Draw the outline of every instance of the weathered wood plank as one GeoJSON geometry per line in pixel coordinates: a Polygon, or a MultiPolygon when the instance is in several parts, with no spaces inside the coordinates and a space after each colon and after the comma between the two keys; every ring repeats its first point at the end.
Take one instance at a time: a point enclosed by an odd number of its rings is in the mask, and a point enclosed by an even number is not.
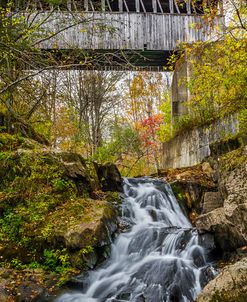
{"type": "Polygon", "coordinates": [[[109,11],[112,11],[111,5],[109,1],[110,0],[106,0],[107,2],[108,8],[109,6],[109,11]]]}
{"type": "Polygon", "coordinates": [[[187,14],[191,14],[191,0],[187,0],[186,5],[187,14]]]}
{"type": "Polygon", "coordinates": [[[119,12],[123,12],[123,0],[118,0],[118,6],[119,12]]]}
{"type": "MultiPolygon", "coordinates": [[[[74,47],[85,49],[123,49],[142,50],[146,44],[147,50],[165,50],[170,51],[175,50],[179,41],[189,43],[200,40],[204,41],[212,38],[214,33],[209,30],[208,25],[203,22],[201,16],[187,15],[163,14],[149,13],[143,14],[122,12],[124,13],[96,12],[86,12],[82,15],[75,12],[72,17],[72,14],[58,12],[54,14],[46,25],[46,29],[53,31],[61,30],[62,26],[64,27],[73,22],[76,15],[79,21],[82,17],[82,23],[73,27],[71,27],[55,36],[51,39],[43,42],[39,47],[50,49],[55,47],[67,49],[74,47]],[[203,27],[198,30],[193,24],[199,24],[203,27]]],[[[46,13],[40,14],[45,17],[46,13]]]]}
{"type": "Polygon", "coordinates": [[[125,7],[127,11],[128,13],[129,11],[129,10],[128,6],[126,2],[126,0],[123,0],[125,7]]]}
{"type": "Polygon", "coordinates": [[[89,1],[91,8],[92,11],[95,11],[94,4],[92,1],[93,0],[89,0],[89,1]]]}

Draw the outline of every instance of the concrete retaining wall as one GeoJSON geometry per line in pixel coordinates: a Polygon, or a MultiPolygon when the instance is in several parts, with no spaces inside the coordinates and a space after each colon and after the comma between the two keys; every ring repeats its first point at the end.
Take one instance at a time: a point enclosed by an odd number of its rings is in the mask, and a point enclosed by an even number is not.
{"type": "Polygon", "coordinates": [[[238,133],[238,122],[236,116],[232,116],[222,121],[218,121],[214,123],[209,126],[204,126],[196,128],[190,131],[187,131],[179,135],[167,142],[163,144],[162,159],[162,169],[171,168],[178,168],[192,166],[200,163],[207,157],[211,155],[210,144],[214,143],[221,140],[225,138],[238,133]]]}

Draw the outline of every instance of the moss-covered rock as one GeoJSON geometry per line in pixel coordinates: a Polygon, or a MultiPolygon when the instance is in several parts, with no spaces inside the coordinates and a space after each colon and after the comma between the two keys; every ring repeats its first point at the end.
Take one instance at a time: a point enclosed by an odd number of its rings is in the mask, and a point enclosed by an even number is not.
{"type": "Polygon", "coordinates": [[[23,274],[25,270],[38,269],[45,275],[47,271],[57,273],[57,285],[66,280],[69,275],[76,269],[91,268],[104,259],[107,253],[108,246],[111,242],[111,236],[117,227],[117,211],[112,204],[120,199],[117,192],[103,192],[94,164],[86,161],[78,154],[53,150],[30,139],[17,135],[12,135],[0,132],[0,265],[3,271],[8,270],[17,276],[24,276],[23,290],[12,288],[8,291],[10,282],[5,283],[4,276],[0,285],[0,301],[6,296],[9,301],[17,301],[16,297],[20,296],[25,297],[29,296],[29,300],[22,299],[22,301],[31,301],[36,295],[24,289],[26,282],[30,288],[34,287],[34,292],[41,293],[44,287],[48,286],[46,282],[37,283],[34,274],[33,285],[27,274],[23,274]],[[21,274],[15,273],[16,268],[21,274]]]}
{"type": "MultiPolygon", "coordinates": [[[[85,162],[79,155],[66,153],[52,152],[45,150],[25,151],[8,151],[6,157],[0,161],[0,166],[1,176],[3,180],[0,185],[0,209],[3,217],[0,220],[1,227],[0,234],[1,245],[10,246],[15,243],[28,249],[42,250],[45,245],[49,245],[53,248],[62,245],[67,248],[82,248],[93,243],[87,236],[82,236],[76,243],[72,244],[76,234],[86,233],[86,230],[90,230],[91,237],[97,237],[97,240],[103,242],[103,237],[108,231],[103,231],[102,229],[106,222],[115,219],[116,213],[109,204],[102,200],[97,200],[90,198],[93,190],[85,162]],[[101,228],[99,225],[100,220],[102,224],[101,228]]],[[[105,193],[102,197],[106,197],[105,193]]]]}
{"type": "Polygon", "coordinates": [[[35,230],[37,234],[36,238],[38,238],[38,234],[41,234],[42,240],[45,236],[46,241],[55,247],[56,246],[62,245],[69,249],[77,249],[79,250],[88,246],[101,246],[109,244],[111,240],[109,239],[108,231],[104,228],[111,228],[108,224],[113,223],[113,229],[110,230],[109,234],[116,230],[116,222],[117,212],[110,204],[103,200],[83,199],[79,198],[68,202],[58,207],[47,215],[45,223],[40,228],[35,230]]]}

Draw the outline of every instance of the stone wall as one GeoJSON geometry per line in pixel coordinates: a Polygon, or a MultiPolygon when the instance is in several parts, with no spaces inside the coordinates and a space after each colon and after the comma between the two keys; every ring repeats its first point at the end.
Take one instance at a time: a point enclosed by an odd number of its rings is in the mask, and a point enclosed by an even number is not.
{"type": "Polygon", "coordinates": [[[185,132],[175,137],[169,141],[163,144],[162,151],[162,169],[187,167],[195,165],[203,161],[207,157],[211,155],[212,151],[211,145],[215,143],[223,140],[230,136],[238,133],[238,123],[237,118],[233,116],[221,121],[214,122],[213,124],[196,128],[185,132]]]}

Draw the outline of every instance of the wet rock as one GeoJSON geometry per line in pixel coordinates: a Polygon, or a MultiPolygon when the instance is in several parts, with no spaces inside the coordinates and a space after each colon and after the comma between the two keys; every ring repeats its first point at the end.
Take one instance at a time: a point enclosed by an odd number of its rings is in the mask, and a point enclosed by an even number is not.
{"type": "Polygon", "coordinates": [[[200,279],[200,283],[202,288],[206,286],[206,284],[215,278],[215,274],[216,274],[215,270],[210,266],[206,266],[201,269],[200,279]]]}
{"type": "Polygon", "coordinates": [[[209,186],[197,182],[187,181],[176,181],[171,184],[171,186],[180,206],[185,214],[188,216],[194,225],[195,216],[196,217],[202,212],[203,202],[203,197],[205,193],[206,192],[211,191],[215,191],[216,187],[211,185],[209,186]]]}
{"type": "Polygon", "coordinates": [[[85,267],[91,269],[93,269],[96,265],[98,261],[98,256],[96,251],[95,250],[89,251],[86,249],[84,250],[79,250],[78,252],[74,252],[71,256],[70,260],[73,266],[78,268],[80,269],[85,267]]]}
{"type": "Polygon", "coordinates": [[[72,289],[82,290],[86,288],[88,284],[88,279],[89,275],[88,271],[84,271],[80,274],[75,276],[72,276],[66,284],[66,286],[72,289]]]}
{"type": "Polygon", "coordinates": [[[118,298],[116,299],[119,299],[119,301],[125,300],[123,301],[129,301],[131,297],[131,293],[122,293],[116,297],[118,298]]]}
{"type": "Polygon", "coordinates": [[[191,254],[192,260],[193,258],[193,264],[194,262],[195,266],[199,267],[203,267],[205,264],[205,260],[203,256],[203,254],[201,248],[202,247],[198,247],[194,248],[194,249],[191,254]]]}
{"type": "Polygon", "coordinates": [[[247,246],[243,246],[243,247],[237,249],[237,251],[236,251],[239,256],[243,256],[247,257],[247,246]]]}
{"type": "Polygon", "coordinates": [[[243,302],[247,301],[247,258],[244,258],[239,261],[233,264],[226,266],[220,274],[213,280],[208,283],[200,294],[197,298],[196,302],[211,302],[215,301],[222,302],[243,302]]]}
{"type": "Polygon", "coordinates": [[[145,302],[145,299],[143,295],[138,295],[140,296],[136,297],[134,302],[145,302]]]}
{"type": "Polygon", "coordinates": [[[121,232],[126,232],[130,230],[133,225],[133,222],[129,219],[126,217],[120,217],[118,220],[118,230],[121,232]]]}
{"type": "Polygon", "coordinates": [[[216,248],[216,247],[213,234],[207,233],[203,233],[205,234],[200,234],[199,237],[199,244],[207,250],[212,250],[216,248]]]}
{"type": "Polygon", "coordinates": [[[158,221],[157,214],[157,212],[153,209],[149,209],[148,211],[153,220],[154,221],[158,221]]]}
{"type": "Polygon", "coordinates": [[[149,301],[161,301],[160,295],[164,295],[164,302],[168,297],[172,297],[170,301],[176,301],[175,296],[178,298],[182,296],[182,295],[186,295],[186,297],[189,301],[193,301],[193,297],[190,290],[193,286],[195,279],[192,269],[188,268],[185,263],[176,259],[168,259],[170,260],[165,259],[161,262],[155,259],[145,263],[142,266],[134,275],[133,277],[137,279],[142,279],[145,284],[147,284],[147,287],[145,291],[144,296],[149,301]]]}

